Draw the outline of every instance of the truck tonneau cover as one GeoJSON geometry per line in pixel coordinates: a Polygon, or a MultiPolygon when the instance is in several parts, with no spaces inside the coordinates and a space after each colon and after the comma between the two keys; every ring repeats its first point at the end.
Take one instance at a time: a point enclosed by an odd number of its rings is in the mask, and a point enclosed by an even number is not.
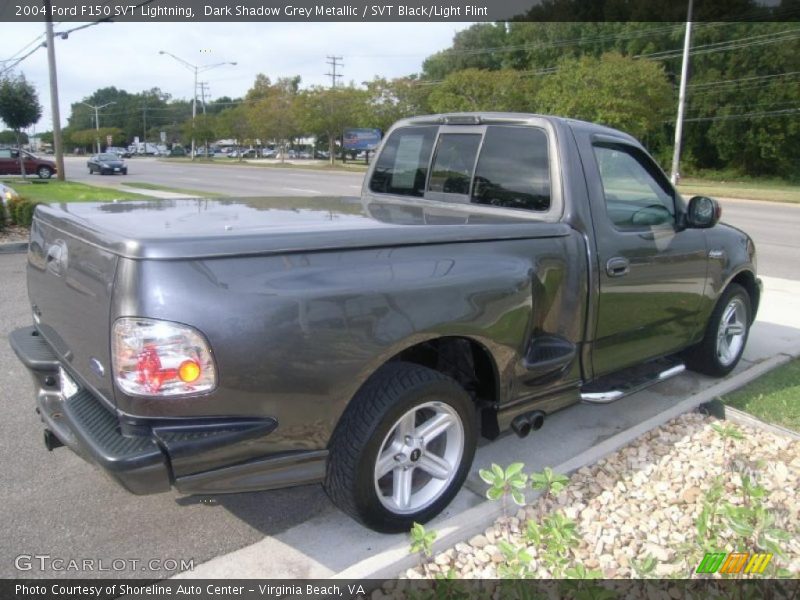
{"type": "Polygon", "coordinates": [[[445,243],[497,239],[515,239],[562,236],[569,234],[568,225],[533,221],[529,218],[475,214],[458,205],[432,212],[423,208],[398,203],[392,210],[388,204],[368,212],[357,197],[288,198],[198,199],[174,200],[145,199],[132,201],[43,205],[37,208],[36,218],[64,233],[123,257],[162,260],[313,251],[323,250],[445,243]]]}

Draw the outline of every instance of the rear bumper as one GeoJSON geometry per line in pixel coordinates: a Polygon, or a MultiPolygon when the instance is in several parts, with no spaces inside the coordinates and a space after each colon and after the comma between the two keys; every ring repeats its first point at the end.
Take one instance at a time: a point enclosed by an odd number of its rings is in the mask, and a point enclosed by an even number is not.
{"type": "Polygon", "coordinates": [[[174,420],[137,424],[135,433],[122,433],[118,417],[87,389],[83,388],[66,400],[60,391],[59,366],[66,369],[34,326],[13,331],[9,337],[10,345],[33,378],[38,412],[45,426],[63,443],[84,459],[99,466],[127,490],[135,494],[148,494],[168,491],[173,485],[182,493],[224,493],[272,489],[321,481],[324,476],[327,450],[293,452],[242,461],[241,447],[274,431],[278,424],[275,419],[214,419],[201,422],[174,420]]]}

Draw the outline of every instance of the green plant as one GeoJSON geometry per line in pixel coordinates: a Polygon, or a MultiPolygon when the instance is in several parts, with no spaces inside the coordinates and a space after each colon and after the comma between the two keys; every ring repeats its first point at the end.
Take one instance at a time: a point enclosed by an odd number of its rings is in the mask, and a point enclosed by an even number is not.
{"type": "Polygon", "coordinates": [[[631,569],[638,579],[650,578],[654,573],[657,565],[656,558],[647,553],[641,560],[631,559],[631,569]]]}
{"type": "Polygon", "coordinates": [[[42,202],[35,201],[23,200],[17,207],[17,216],[16,221],[18,225],[25,227],[29,227],[31,226],[35,209],[42,202]]]}
{"type": "Polygon", "coordinates": [[[423,525],[415,522],[410,531],[410,537],[411,541],[410,548],[410,553],[418,555],[421,567],[427,576],[429,576],[429,571],[427,567],[427,560],[432,556],[432,545],[438,534],[434,531],[427,531],[423,525]]]}
{"type": "Polygon", "coordinates": [[[532,520],[527,521],[526,536],[527,541],[535,545],[540,549],[539,556],[543,565],[547,567],[552,577],[557,578],[562,577],[569,562],[569,550],[578,544],[580,540],[575,522],[560,513],[554,513],[544,518],[540,524],[532,520]]]}
{"type": "MultiPolygon", "coordinates": [[[[530,476],[531,485],[534,490],[542,491],[545,499],[549,497],[554,500],[566,487],[569,482],[569,478],[561,474],[554,473],[551,468],[545,467],[543,471],[539,473],[532,473],[530,476]]],[[[543,514],[544,508],[543,504],[540,500],[539,505],[540,515],[543,514]]]]}
{"type": "Polygon", "coordinates": [[[496,464],[491,464],[491,470],[481,469],[479,472],[480,478],[490,486],[486,493],[487,498],[491,500],[502,499],[503,516],[506,517],[506,498],[510,495],[513,501],[518,505],[523,506],[525,503],[524,489],[527,481],[527,475],[521,472],[525,464],[521,463],[513,463],[505,469],[496,464]]]}
{"type": "Polygon", "coordinates": [[[744,435],[737,427],[732,424],[729,424],[722,426],[718,424],[712,424],[711,427],[723,440],[723,459],[727,469],[731,467],[731,459],[728,447],[730,442],[731,449],[732,451],[736,440],[744,440],[744,435]]]}
{"type": "Polygon", "coordinates": [[[584,565],[580,563],[566,569],[565,568],[564,574],[568,577],[574,579],[599,579],[603,577],[603,574],[599,569],[587,570],[584,565]]]}
{"type": "Polygon", "coordinates": [[[525,546],[515,546],[505,540],[498,540],[498,547],[505,558],[505,562],[499,565],[497,571],[500,577],[506,579],[523,579],[531,576],[531,570],[530,566],[533,558],[525,546]]]}

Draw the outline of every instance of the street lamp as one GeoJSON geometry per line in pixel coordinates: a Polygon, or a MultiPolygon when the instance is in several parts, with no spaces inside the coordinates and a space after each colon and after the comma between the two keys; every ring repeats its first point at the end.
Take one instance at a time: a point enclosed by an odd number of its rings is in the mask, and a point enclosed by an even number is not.
{"type": "Polygon", "coordinates": [[[192,129],[191,152],[191,160],[194,161],[195,157],[195,128],[198,73],[207,71],[214,68],[227,65],[236,66],[237,62],[222,62],[209,65],[195,65],[167,51],[160,50],[159,55],[167,55],[171,57],[188,69],[194,73],[194,83],[192,105],[192,129]]]}
{"type": "Polygon", "coordinates": [[[82,103],[95,111],[96,138],[96,142],[97,154],[101,154],[99,131],[99,117],[98,110],[117,103],[115,101],[111,101],[111,102],[98,106],[91,105],[87,103],[82,103]]]}

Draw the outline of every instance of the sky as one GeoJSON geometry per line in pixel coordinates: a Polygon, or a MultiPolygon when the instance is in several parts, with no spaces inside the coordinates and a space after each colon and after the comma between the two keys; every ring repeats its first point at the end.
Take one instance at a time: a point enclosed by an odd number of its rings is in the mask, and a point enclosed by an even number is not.
{"type": "MultiPolygon", "coordinates": [[[[193,72],[159,51],[164,50],[198,66],[230,61],[238,65],[217,67],[201,74],[200,80],[209,82],[210,98],[242,96],[251,86],[257,73],[263,73],[272,78],[301,75],[301,87],[330,84],[326,55],[342,56],[341,81],[359,84],[377,75],[389,78],[420,72],[423,59],[437,51],[449,47],[455,32],[468,27],[470,23],[308,23],[105,23],[71,33],[66,41],[57,37],[55,42],[62,126],[66,125],[70,105],[81,100],[100,88],[112,86],[134,93],[156,87],[176,98],[192,98],[193,72]]],[[[0,61],[23,55],[43,40],[44,27],[42,23],[0,24],[0,61]]],[[[44,113],[35,131],[47,131],[52,129],[46,48],[41,48],[17,66],[15,73],[22,73],[36,87],[44,113]]],[[[82,23],[70,22],[55,25],[56,32],[75,27],[82,23]]]]}

